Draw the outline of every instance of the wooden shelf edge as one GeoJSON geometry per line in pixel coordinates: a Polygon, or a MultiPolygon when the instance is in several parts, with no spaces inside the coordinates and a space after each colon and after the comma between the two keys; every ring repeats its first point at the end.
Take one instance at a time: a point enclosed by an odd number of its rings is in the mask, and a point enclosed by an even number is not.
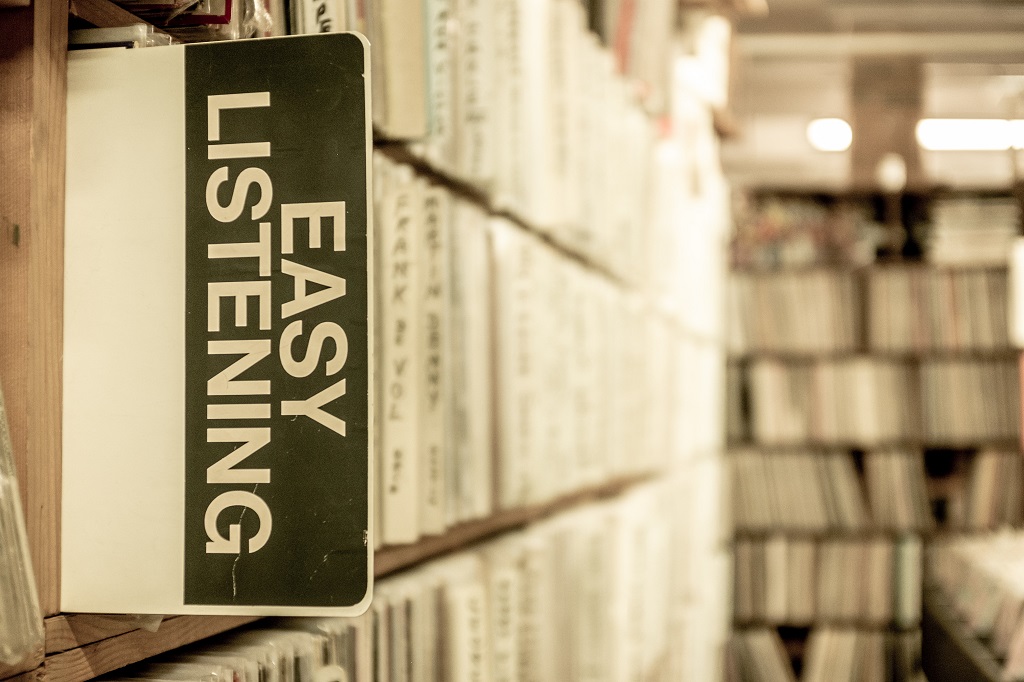
{"type": "Polygon", "coordinates": [[[856,450],[868,452],[903,449],[912,450],[976,450],[989,448],[994,449],[1004,448],[1018,452],[1021,448],[1021,441],[1016,437],[1008,436],[1002,438],[967,440],[959,442],[949,442],[931,441],[924,439],[912,439],[861,443],[829,441],[811,441],[787,443],[732,442],[726,445],[726,454],[750,451],[760,451],[765,453],[815,451],[831,452],[856,450]]]}
{"type": "Polygon", "coordinates": [[[733,620],[733,628],[740,631],[752,629],[781,629],[798,630],[812,632],[819,629],[844,629],[868,632],[881,632],[899,634],[918,631],[921,627],[920,622],[908,625],[903,625],[892,622],[876,622],[859,619],[846,619],[820,618],[807,623],[785,623],[761,620],[733,620]]]}
{"type": "Polygon", "coordinates": [[[140,629],[139,616],[129,615],[87,614],[67,613],[46,618],[44,622],[45,634],[45,654],[50,655],[66,651],[140,629]]]}
{"type": "Polygon", "coordinates": [[[47,657],[44,665],[46,682],[82,682],[159,654],[242,626],[255,621],[258,617],[177,616],[166,619],[155,633],[138,629],[47,657]]]}
{"type": "Polygon", "coordinates": [[[497,535],[516,529],[549,516],[587,502],[615,496],[640,483],[651,480],[654,474],[643,474],[624,478],[563,496],[549,503],[501,512],[481,520],[463,523],[450,528],[442,535],[427,537],[414,544],[383,548],[375,554],[375,574],[378,578],[472,545],[497,535]]]}
{"type": "Polygon", "coordinates": [[[756,277],[774,277],[783,274],[805,274],[824,271],[830,273],[840,273],[849,275],[868,274],[873,270],[894,269],[926,269],[931,271],[963,273],[968,272],[1004,272],[1009,268],[1006,264],[984,263],[964,264],[956,265],[919,260],[895,262],[876,261],[869,263],[833,263],[821,262],[786,264],[767,266],[742,263],[729,263],[728,268],[729,274],[756,277]]]}
{"type": "Polygon", "coordinates": [[[887,540],[896,541],[909,538],[929,539],[935,536],[935,529],[895,529],[875,528],[853,529],[830,529],[822,530],[787,528],[759,529],[744,528],[734,530],[733,545],[737,541],[764,541],[776,538],[798,541],[803,540],[817,542],[887,540]]]}
{"type": "Polygon", "coordinates": [[[806,351],[786,351],[752,350],[729,353],[729,360],[733,362],[749,362],[763,360],[797,363],[812,363],[822,361],[834,361],[864,358],[876,360],[911,363],[950,361],[1013,361],[1021,356],[1021,349],[1007,347],[990,349],[932,350],[901,350],[865,349],[806,351]]]}

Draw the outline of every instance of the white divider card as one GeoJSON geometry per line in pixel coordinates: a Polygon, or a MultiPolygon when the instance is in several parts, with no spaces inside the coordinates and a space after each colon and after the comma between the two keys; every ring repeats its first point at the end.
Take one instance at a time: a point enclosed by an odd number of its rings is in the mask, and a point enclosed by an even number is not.
{"type": "Polygon", "coordinates": [[[521,327],[525,340],[523,351],[526,365],[517,377],[522,389],[529,392],[529,402],[524,406],[520,424],[526,430],[532,428],[532,438],[526,441],[529,451],[524,450],[528,471],[527,505],[550,501],[556,486],[549,468],[554,466],[552,426],[557,417],[550,412],[551,369],[552,337],[550,327],[551,261],[553,256],[540,240],[524,233],[522,243],[522,259],[516,276],[524,305],[530,308],[520,310],[519,323],[529,326],[521,327]]]}
{"type": "Polygon", "coordinates": [[[514,381],[522,338],[513,331],[519,308],[514,272],[519,256],[514,228],[500,219],[495,219],[493,223],[495,323],[495,372],[497,389],[495,399],[495,426],[498,469],[497,474],[497,494],[499,508],[511,508],[523,503],[527,486],[527,473],[521,447],[517,421],[519,416],[518,384],[514,381]]]}
{"type": "Polygon", "coordinates": [[[569,318],[567,305],[568,283],[564,259],[552,250],[544,249],[544,270],[542,285],[548,290],[544,298],[547,304],[541,307],[542,312],[539,339],[544,341],[544,378],[551,400],[545,426],[544,440],[548,462],[552,469],[552,475],[541,479],[547,479],[546,498],[554,498],[575,488],[576,483],[573,479],[575,473],[570,456],[573,418],[571,413],[572,403],[569,387],[571,361],[573,353],[568,335],[571,331],[571,325],[566,322],[569,318]]]}
{"type": "Polygon", "coordinates": [[[501,508],[512,508],[538,501],[536,494],[531,488],[531,479],[539,441],[539,433],[534,415],[539,405],[535,387],[539,370],[532,340],[537,321],[534,287],[539,283],[535,277],[537,255],[529,238],[509,223],[500,219],[493,222],[495,276],[497,372],[498,378],[497,406],[499,463],[498,484],[501,508]]]}
{"type": "Polygon", "coordinates": [[[69,64],[65,281],[62,610],[87,612],[353,615],[366,609],[372,592],[371,456],[372,410],[371,244],[368,169],[370,148],[368,45],[356,34],[325,35],[72,54],[69,64]]]}
{"type": "Polygon", "coordinates": [[[373,679],[380,680],[391,680],[391,662],[392,658],[391,643],[391,621],[388,595],[376,595],[372,604],[372,635],[373,639],[372,648],[374,659],[373,663],[374,673],[373,679]]]}

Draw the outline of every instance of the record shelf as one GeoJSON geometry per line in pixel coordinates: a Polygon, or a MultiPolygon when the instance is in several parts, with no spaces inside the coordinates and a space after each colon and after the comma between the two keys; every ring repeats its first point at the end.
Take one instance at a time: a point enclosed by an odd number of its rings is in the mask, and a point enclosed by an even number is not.
{"type": "MultiPolygon", "coordinates": [[[[135,16],[108,0],[38,0],[29,6],[0,9],[0,122],[0,270],[0,307],[4,312],[4,329],[0,339],[0,372],[7,401],[13,445],[45,630],[45,650],[38,652],[28,670],[0,670],[0,678],[81,682],[149,657],[252,622],[256,618],[179,616],[164,618],[154,633],[142,627],[153,622],[117,615],[62,614],[59,609],[61,418],[64,162],[68,23],[110,28],[140,22],[135,16]]],[[[570,494],[546,504],[503,512],[482,520],[461,524],[438,536],[430,537],[411,545],[381,549],[375,556],[375,575],[381,577],[590,501],[615,496],[648,479],[648,475],[622,479],[570,494]]],[[[486,201],[478,193],[435,172],[430,179],[481,205],[486,201]]],[[[735,133],[735,121],[728,111],[715,111],[716,129],[720,135],[735,133]]],[[[733,13],[753,11],[762,4],[754,0],[723,0],[733,13]]],[[[382,148],[392,157],[409,163],[412,159],[401,146],[382,148]]],[[[525,230],[531,228],[514,216],[507,216],[525,230]]]]}
{"type": "MultiPolygon", "coordinates": [[[[925,542],[948,529],[942,522],[951,499],[966,500],[969,481],[967,474],[977,452],[988,448],[1005,453],[1020,453],[1021,443],[1016,419],[1002,418],[1016,397],[998,392],[999,427],[981,429],[969,421],[964,431],[934,429],[929,419],[941,414],[938,400],[930,392],[926,397],[923,368],[953,366],[967,373],[973,363],[988,367],[1016,366],[1020,354],[1002,337],[960,336],[959,328],[968,315],[992,315],[992,330],[997,328],[998,303],[972,308],[956,298],[953,330],[936,321],[950,319],[946,299],[929,300],[929,282],[947,282],[973,306],[979,291],[971,282],[984,281],[983,295],[994,296],[990,284],[1005,276],[1005,268],[978,266],[959,268],[910,262],[867,266],[807,264],[770,270],[732,269],[731,275],[747,279],[736,292],[736,318],[750,336],[729,348],[729,363],[738,380],[730,385],[730,423],[741,425],[738,430],[730,426],[730,457],[742,452],[759,453],[766,469],[773,455],[798,452],[839,453],[852,458],[861,488],[865,486],[864,456],[875,451],[898,450],[920,465],[925,494],[931,508],[932,528],[893,531],[872,528],[870,506],[866,529],[735,528],[732,541],[762,541],[762,548],[773,540],[816,543],[879,539],[914,536],[925,542]],[[869,429],[859,420],[843,426],[844,411],[855,410],[852,396],[869,401],[888,388],[885,370],[899,377],[898,389],[916,406],[894,425],[868,412],[869,429]],[[794,421],[782,430],[768,424],[756,425],[757,399],[771,404],[773,395],[778,402],[792,401],[792,406],[776,413],[794,421]],[[907,302],[915,316],[899,318],[903,299],[880,296],[883,283],[907,281],[907,302]],[[870,393],[846,392],[843,381],[862,382],[870,393]],[[752,373],[763,362],[762,384],[755,390],[752,373]],[[816,410],[805,419],[796,416],[813,404],[816,410]],[[835,391],[835,406],[824,395],[824,391],[835,391]],[[847,434],[851,437],[830,438],[830,434],[847,434]],[[845,364],[850,373],[838,371],[845,364]],[[958,437],[936,437],[944,433],[958,437]]],[[[805,659],[808,635],[821,626],[861,628],[857,622],[831,622],[821,617],[803,628],[746,618],[734,617],[734,628],[765,627],[778,631],[794,663],[805,659]]],[[[934,647],[939,638],[954,638],[956,625],[936,615],[935,597],[925,599],[921,624],[925,647],[934,647]]],[[[979,372],[970,385],[971,396],[998,395],[979,372]]],[[[980,673],[941,675],[928,669],[929,679],[996,679],[980,673]]],[[[999,373],[999,389],[1016,383],[1016,371],[1009,379],[999,373]]],[[[889,628],[892,633],[917,631],[917,625],[909,629],[889,628]]],[[[949,670],[967,670],[951,661],[949,670]]]]}
{"type": "MultiPolygon", "coordinates": [[[[792,276],[792,285],[805,285],[813,277],[840,277],[851,284],[855,303],[850,314],[859,323],[845,342],[853,345],[837,348],[793,349],[778,347],[779,340],[770,341],[777,347],[749,347],[730,350],[730,364],[738,376],[748,376],[752,367],[760,362],[780,367],[810,369],[818,365],[852,363],[857,360],[876,361],[902,369],[911,387],[907,397],[921,405],[920,369],[930,363],[934,366],[953,365],[959,362],[984,364],[993,363],[1019,364],[1020,352],[1005,339],[997,340],[985,346],[969,341],[961,347],[942,346],[949,341],[933,338],[925,342],[925,347],[905,348],[884,346],[885,341],[874,338],[872,305],[882,298],[872,294],[873,278],[906,272],[912,275],[968,275],[979,277],[1005,277],[1007,267],[975,264],[962,266],[939,265],[917,262],[898,262],[864,266],[815,264],[788,266],[775,270],[736,268],[731,271],[753,283],[766,282],[773,276],[792,276]]],[[[730,441],[730,448],[753,448],[767,452],[781,452],[801,449],[863,452],[884,449],[905,449],[923,452],[927,461],[942,457],[970,460],[969,454],[984,449],[1021,451],[1019,425],[1010,433],[956,437],[927,435],[922,412],[912,425],[917,432],[888,438],[855,440],[811,437],[803,440],[758,442],[748,430],[741,439],[730,441]]],[[[934,479],[929,475],[929,488],[951,489],[965,482],[934,479]]],[[[893,319],[892,310],[884,310],[883,320],[893,319]]],[[[924,326],[923,334],[937,334],[936,329],[924,326]]],[[[923,305],[927,317],[929,300],[925,297],[923,305]]],[[[918,316],[910,326],[924,324],[918,316]]],[[[776,321],[792,322],[783,315],[776,321]]],[[[968,309],[969,314],[982,315],[979,311],[968,309]]],[[[997,303],[990,308],[994,311],[1001,306],[997,303]]],[[[923,292],[913,289],[915,297],[923,292]]],[[[913,333],[923,333],[918,326],[913,333]]],[[[964,472],[952,471],[951,476],[964,472]]]]}
{"type": "MultiPolygon", "coordinates": [[[[0,348],[0,373],[9,396],[8,403],[16,454],[29,453],[17,461],[34,564],[45,620],[46,645],[35,661],[43,666],[23,678],[80,682],[160,653],[253,622],[256,618],[181,616],[167,618],[155,632],[148,632],[132,617],[58,613],[60,454],[60,360],[62,228],[64,96],[68,15],[95,26],[120,26],[140,20],[107,0],[73,0],[69,3],[36,3],[32,8],[0,10],[0,99],[20,105],[14,121],[0,117],[0,176],[15,179],[0,188],[2,243],[0,250],[0,293],[5,311],[10,311],[0,348]]],[[[482,520],[460,524],[440,536],[430,537],[414,544],[382,549],[375,554],[375,575],[381,577],[592,500],[614,496],[649,478],[642,476],[623,479],[570,494],[547,504],[502,512],[482,520]]],[[[434,173],[434,178],[476,203],[484,202],[480,194],[434,173]]],[[[385,150],[394,158],[411,159],[399,146],[385,150]]],[[[0,671],[0,679],[21,671],[0,671]]]]}

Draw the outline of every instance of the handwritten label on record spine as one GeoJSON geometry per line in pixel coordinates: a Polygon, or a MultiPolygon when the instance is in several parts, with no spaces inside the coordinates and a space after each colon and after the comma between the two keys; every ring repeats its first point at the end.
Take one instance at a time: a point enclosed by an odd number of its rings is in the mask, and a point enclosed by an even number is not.
{"type": "Polygon", "coordinates": [[[448,314],[448,234],[450,227],[450,199],[446,189],[431,187],[424,192],[424,214],[421,235],[421,266],[419,270],[421,285],[421,345],[423,353],[422,393],[420,397],[421,439],[421,480],[420,512],[423,533],[441,533],[445,527],[445,459],[447,455],[447,430],[449,359],[447,350],[449,325],[448,314]]]}
{"type": "Polygon", "coordinates": [[[453,92],[454,79],[453,56],[456,37],[453,33],[452,0],[427,0],[428,77],[430,83],[428,104],[430,120],[429,133],[426,143],[426,155],[431,162],[441,168],[452,169],[454,165],[454,134],[455,112],[453,92]]]}
{"type": "Polygon", "coordinates": [[[450,587],[448,600],[452,622],[450,623],[453,636],[452,661],[452,682],[482,682],[490,678],[489,659],[489,646],[487,634],[487,614],[486,595],[482,584],[475,582],[450,587]]]}
{"type": "Polygon", "coordinates": [[[487,61],[491,59],[491,39],[490,20],[492,11],[491,0],[460,0],[459,12],[460,16],[459,52],[457,64],[460,68],[458,90],[461,94],[458,113],[459,153],[459,172],[465,177],[478,182],[489,182],[492,174],[492,113],[490,109],[492,81],[486,76],[490,71],[487,61]]]}
{"type": "Polygon", "coordinates": [[[386,213],[382,222],[381,237],[383,241],[381,278],[384,297],[381,314],[383,319],[382,340],[383,413],[382,436],[382,515],[384,543],[391,544],[413,542],[419,537],[418,514],[418,378],[414,371],[419,362],[419,302],[416,297],[416,274],[422,199],[420,181],[415,180],[411,168],[399,165],[391,175],[391,186],[384,201],[386,213]]]}
{"type": "Polygon", "coordinates": [[[494,682],[515,682],[518,678],[519,588],[520,577],[518,571],[510,567],[501,567],[492,571],[490,576],[491,620],[490,625],[491,633],[494,682]]]}

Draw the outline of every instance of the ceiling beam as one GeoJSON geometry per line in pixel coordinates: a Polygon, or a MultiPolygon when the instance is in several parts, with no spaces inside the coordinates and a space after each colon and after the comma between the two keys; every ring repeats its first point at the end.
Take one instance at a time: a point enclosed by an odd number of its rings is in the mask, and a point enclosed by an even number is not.
{"type": "Polygon", "coordinates": [[[760,58],[791,57],[890,56],[997,56],[1002,59],[1012,56],[1024,59],[1024,40],[1019,32],[980,33],[934,32],[930,33],[873,32],[869,33],[794,33],[746,34],[735,36],[736,50],[741,57],[760,58]]]}

